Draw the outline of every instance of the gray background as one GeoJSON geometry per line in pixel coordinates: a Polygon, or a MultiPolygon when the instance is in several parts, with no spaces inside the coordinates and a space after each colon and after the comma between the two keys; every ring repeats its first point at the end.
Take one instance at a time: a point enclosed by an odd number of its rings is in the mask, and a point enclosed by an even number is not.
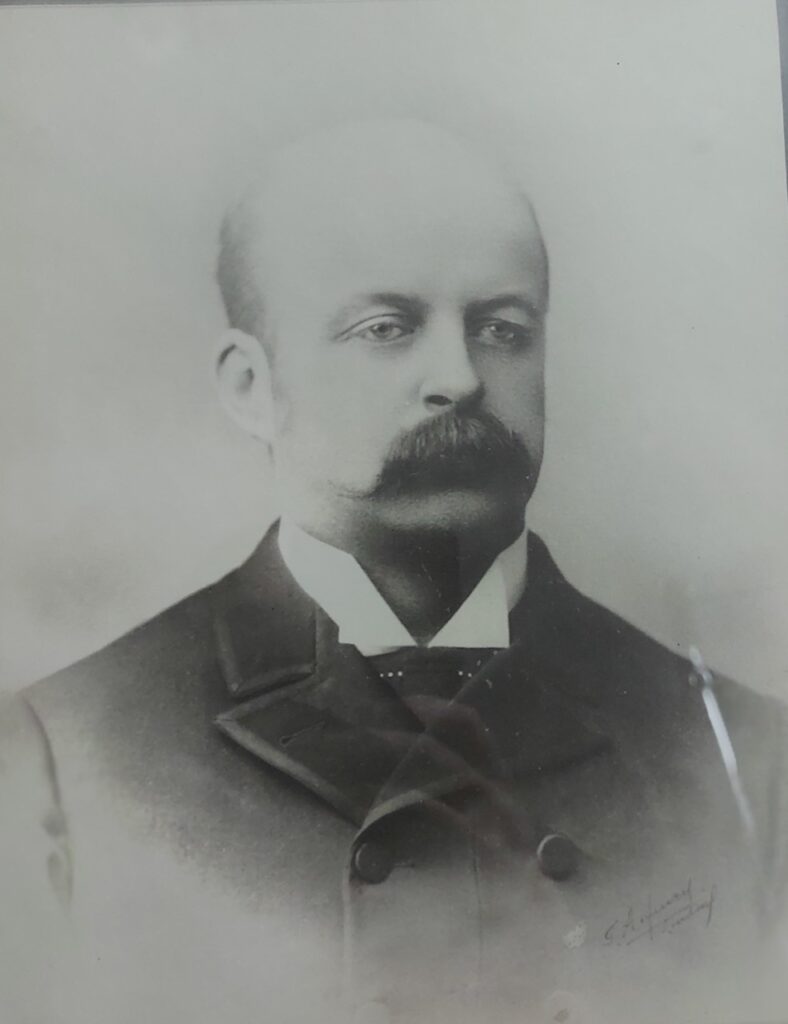
{"type": "Polygon", "coordinates": [[[86,653],[231,567],[249,551],[275,510],[262,451],[221,419],[212,390],[212,357],[223,323],[213,278],[216,229],[223,207],[273,142],[324,121],[359,114],[420,114],[454,125],[502,155],[530,185],[554,261],[554,295],[550,326],[547,464],[528,521],[545,536],[570,580],[668,644],[699,643],[711,663],[762,689],[788,693],[788,533],[786,284],[788,253],[776,16],[772,0],[525,0],[468,4],[412,1],[391,3],[251,4],[5,8],[0,14],[0,314],[3,330],[0,418],[2,575],[0,579],[0,686],[15,687],[86,653]]]}

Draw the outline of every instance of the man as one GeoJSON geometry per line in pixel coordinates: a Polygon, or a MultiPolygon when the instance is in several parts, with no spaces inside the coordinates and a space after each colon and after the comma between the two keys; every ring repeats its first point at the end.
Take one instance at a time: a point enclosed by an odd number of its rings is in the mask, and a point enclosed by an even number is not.
{"type": "Polygon", "coordinates": [[[4,873],[14,930],[5,958],[13,1019],[127,1021],[598,1021],[734,1020],[780,1012],[780,913],[786,866],[785,788],[780,763],[785,716],[781,706],[694,667],[573,590],[524,520],[543,454],[545,329],[549,290],[546,249],[530,202],[475,149],[424,123],[393,121],[354,124],[295,143],[278,155],[223,226],[218,276],[230,323],[217,364],[225,408],[271,454],[282,515],[245,565],[100,652],[14,698],[3,717],[8,832],[17,855],[4,873]]]}

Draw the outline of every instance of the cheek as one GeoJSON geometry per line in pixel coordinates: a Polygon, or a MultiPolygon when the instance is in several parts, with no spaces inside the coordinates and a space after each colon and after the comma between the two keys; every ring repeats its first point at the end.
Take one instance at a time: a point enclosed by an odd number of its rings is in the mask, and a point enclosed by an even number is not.
{"type": "Polygon", "coordinates": [[[316,448],[339,447],[349,452],[373,447],[376,439],[381,433],[381,410],[375,403],[366,401],[363,396],[334,387],[332,383],[327,381],[318,387],[300,389],[297,393],[283,397],[278,403],[277,421],[280,433],[284,436],[297,437],[304,443],[313,444],[316,448]]]}
{"type": "Polygon", "coordinates": [[[545,395],[543,361],[539,358],[518,363],[501,360],[486,368],[485,385],[488,406],[508,427],[529,441],[539,442],[543,433],[545,409],[545,395]]]}
{"type": "Polygon", "coordinates": [[[321,439],[315,433],[315,425],[325,424],[326,429],[330,423],[331,405],[329,397],[334,389],[334,383],[330,380],[325,367],[320,365],[314,354],[291,342],[286,352],[279,353],[272,366],[272,394],[274,405],[274,420],[278,433],[284,437],[310,432],[317,442],[321,439]]]}
{"type": "Polygon", "coordinates": [[[296,381],[281,379],[275,391],[275,458],[291,472],[309,478],[364,489],[376,479],[384,459],[397,431],[386,410],[379,386],[360,386],[356,376],[327,371],[313,366],[309,378],[296,381]]]}
{"type": "Polygon", "coordinates": [[[292,433],[309,434],[316,445],[324,446],[337,438],[354,450],[375,449],[390,442],[398,427],[406,401],[405,388],[396,367],[387,361],[360,353],[349,346],[326,346],[312,346],[305,352],[293,346],[276,367],[273,380],[275,398],[282,412],[279,422],[292,433]]]}

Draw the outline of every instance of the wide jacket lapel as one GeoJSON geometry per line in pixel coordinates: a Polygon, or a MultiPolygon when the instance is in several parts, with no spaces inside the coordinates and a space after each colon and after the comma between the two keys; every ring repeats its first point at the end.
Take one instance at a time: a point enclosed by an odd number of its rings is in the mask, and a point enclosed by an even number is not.
{"type": "Polygon", "coordinates": [[[293,580],[279,553],[274,525],[246,564],[225,581],[224,591],[218,595],[214,616],[218,657],[228,692],[228,707],[216,717],[216,725],[227,736],[271,766],[298,780],[350,821],[360,825],[375,796],[401,759],[403,746],[419,724],[413,716],[352,646],[338,644],[336,627],[293,580]]]}

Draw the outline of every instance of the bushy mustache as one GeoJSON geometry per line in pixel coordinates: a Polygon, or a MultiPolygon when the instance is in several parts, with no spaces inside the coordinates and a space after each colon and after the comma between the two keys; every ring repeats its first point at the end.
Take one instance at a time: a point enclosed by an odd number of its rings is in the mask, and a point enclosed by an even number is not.
{"type": "Polygon", "coordinates": [[[373,491],[373,496],[397,496],[448,488],[479,487],[505,478],[512,485],[528,486],[533,470],[531,458],[523,442],[495,416],[483,410],[468,412],[454,410],[426,420],[396,440],[386,458],[373,491]]]}

